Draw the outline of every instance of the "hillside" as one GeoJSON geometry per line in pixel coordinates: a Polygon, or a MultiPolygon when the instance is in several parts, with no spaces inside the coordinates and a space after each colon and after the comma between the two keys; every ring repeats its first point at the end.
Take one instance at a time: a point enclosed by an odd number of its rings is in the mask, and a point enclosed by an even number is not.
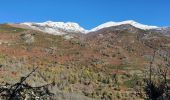
{"type": "MultiPolygon", "coordinates": [[[[0,27],[0,84],[12,84],[18,82],[22,76],[24,76],[30,72],[33,68],[38,67],[37,71],[26,80],[26,83],[34,87],[43,85],[51,83],[55,83],[56,90],[54,90],[62,99],[64,99],[59,93],[62,93],[62,95],[67,95],[65,99],[79,100],[80,98],[89,99],[94,99],[98,100],[102,99],[109,100],[116,100],[143,99],[143,96],[139,95],[136,89],[140,89],[142,91],[143,80],[149,69],[150,62],[154,54],[154,51],[156,51],[156,55],[154,61],[154,68],[158,69],[158,66],[165,67],[162,65],[170,64],[170,37],[159,32],[148,30],[144,30],[137,28],[132,25],[126,24],[114,26],[106,27],[95,31],[91,31],[87,34],[81,34],[80,30],[79,32],[70,31],[72,32],[63,31],[67,33],[60,35],[49,34],[40,30],[15,25],[7,24],[1,24],[0,27]]],[[[170,83],[170,70],[168,66],[168,70],[167,79],[170,83]]]]}

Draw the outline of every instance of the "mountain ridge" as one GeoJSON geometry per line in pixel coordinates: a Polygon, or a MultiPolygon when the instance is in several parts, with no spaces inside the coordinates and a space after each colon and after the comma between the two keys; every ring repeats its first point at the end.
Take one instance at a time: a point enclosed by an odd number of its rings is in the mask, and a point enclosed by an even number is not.
{"type": "Polygon", "coordinates": [[[145,30],[150,29],[159,28],[156,26],[152,26],[141,24],[135,21],[131,20],[126,20],[128,21],[116,22],[112,22],[114,21],[107,22],[96,27],[91,30],[92,31],[100,30],[101,29],[106,27],[117,26],[125,24],[129,24],[137,28],[144,29],[145,30]]]}
{"type": "Polygon", "coordinates": [[[32,29],[48,33],[56,35],[63,35],[71,33],[86,34],[90,33],[106,28],[110,27],[123,25],[128,24],[134,26],[134,27],[139,29],[152,31],[164,34],[165,35],[169,35],[169,28],[165,27],[161,27],[155,26],[145,25],[137,22],[133,20],[125,20],[127,21],[117,22],[112,22],[114,21],[107,22],[96,27],[89,30],[86,29],[82,27],[77,23],[73,22],[58,22],[48,21],[40,23],[41,22],[36,23],[38,22],[27,22],[16,24],[14,24],[20,27],[23,27],[32,29]]]}

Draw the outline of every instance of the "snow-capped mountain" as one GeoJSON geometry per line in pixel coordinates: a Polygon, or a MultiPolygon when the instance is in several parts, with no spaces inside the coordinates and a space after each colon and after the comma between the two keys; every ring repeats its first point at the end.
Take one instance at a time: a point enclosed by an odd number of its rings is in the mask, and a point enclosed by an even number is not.
{"type": "Polygon", "coordinates": [[[90,30],[87,30],[82,27],[78,24],[73,22],[55,22],[49,21],[41,23],[30,22],[20,23],[20,25],[24,25],[32,29],[33,29],[45,32],[56,35],[62,35],[70,33],[78,33],[85,34],[97,31],[101,29],[109,27],[122,25],[127,24],[131,25],[137,28],[145,30],[156,29],[160,27],[154,26],[144,25],[139,23],[132,20],[126,20],[128,21],[116,22],[108,22],[100,25],[90,30]]]}
{"type": "Polygon", "coordinates": [[[126,20],[128,21],[116,22],[108,22],[100,25],[96,27],[89,31],[93,32],[91,31],[96,31],[101,29],[109,27],[122,25],[125,24],[129,24],[137,28],[145,30],[159,28],[156,26],[150,26],[141,24],[132,20],[126,20]]]}
{"type": "Polygon", "coordinates": [[[170,27],[162,27],[160,28],[152,29],[149,31],[160,33],[165,35],[170,36],[170,27]]]}
{"type": "Polygon", "coordinates": [[[32,22],[34,23],[28,22],[22,23],[19,25],[25,25],[36,30],[42,31],[45,32],[56,35],[62,35],[70,33],[86,33],[86,30],[83,28],[79,26],[79,24],[71,22],[65,22],[67,23],[61,22],[56,22],[48,21],[46,22],[40,23],[36,23],[32,22]]]}

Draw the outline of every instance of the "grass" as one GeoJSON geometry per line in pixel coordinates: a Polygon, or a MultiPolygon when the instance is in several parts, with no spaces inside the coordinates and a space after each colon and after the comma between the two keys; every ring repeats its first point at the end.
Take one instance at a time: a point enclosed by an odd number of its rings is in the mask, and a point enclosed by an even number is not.
{"type": "Polygon", "coordinates": [[[129,88],[132,88],[137,85],[137,83],[140,79],[140,77],[139,76],[135,74],[136,75],[133,75],[132,79],[130,79],[126,81],[124,81],[124,85],[129,88]]]}
{"type": "Polygon", "coordinates": [[[133,88],[135,86],[136,82],[135,80],[131,79],[126,81],[125,80],[124,85],[129,88],[133,88]]]}
{"type": "Polygon", "coordinates": [[[0,27],[0,31],[3,31],[12,33],[16,33],[24,31],[26,29],[12,27],[6,24],[1,24],[0,27]]]}
{"type": "Polygon", "coordinates": [[[126,68],[130,66],[126,65],[117,65],[119,66],[112,65],[108,65],[108,67],[112,69],[124,70],[128,69],[126,68]]]}
{"type": "Polygon", "coordinates": [[[170,83],[170,79],[167,79],[167,83],[170,83]]]}
{"type": "Polygon", "coordinates": [[[0,63],[4,63],[6,56],[5,55],[0,53],[0,63]]]}

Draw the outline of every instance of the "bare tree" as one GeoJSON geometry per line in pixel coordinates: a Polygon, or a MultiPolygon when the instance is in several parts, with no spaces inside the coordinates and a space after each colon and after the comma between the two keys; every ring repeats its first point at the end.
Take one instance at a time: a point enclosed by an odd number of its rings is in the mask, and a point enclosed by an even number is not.
{"type": "Polygon", "coordinates": [[[20,81],[13,85],[9,84],[8,84],[1,86],[0,87],[0,99],[9,100],[24,100],[26,98],[26,94],[27,96],[28,94],[30,99],[35,99],[37,96],[39,99],[46,100],[47,100],[47,98],[50,100],[49,98],[52,97],[53,93],[52,93],[48,90],[48,86],[51,85],[53,85],[53,83],[44,85],[42,86],[37,87],[33,87],[29,85],[26,82],[25,84],[26,79],[30,77],[38,68],[39,67],[37,67],[33,69],[29,74],[24,77],[21,77],[20,81]]]}
{"type": "Polygon", "coordinates": [[[155,50],[152,58],[150,62],[149,69],[149,78],[145,77],[144,81],[145,83],[144,90],[148,98],[152,100],[157,100],[158,98],[162,100],[164,100],[166,98],[170,99],[168,92],[169,88],[167,81],[167,76],[169,72],[170,71],[168,66],[165,65],[165,62],[168,62],[166,61],[162,64],[158,66],[159,65],[155,66],[153,66],[155,60],[156,52],[155,50]],[[156,67],[154,68],[158,70],[154,70],[153,71],[153,67],[156,67]],[[155,77],[153,80],[152,77],[155,76],[155,77]]]}

